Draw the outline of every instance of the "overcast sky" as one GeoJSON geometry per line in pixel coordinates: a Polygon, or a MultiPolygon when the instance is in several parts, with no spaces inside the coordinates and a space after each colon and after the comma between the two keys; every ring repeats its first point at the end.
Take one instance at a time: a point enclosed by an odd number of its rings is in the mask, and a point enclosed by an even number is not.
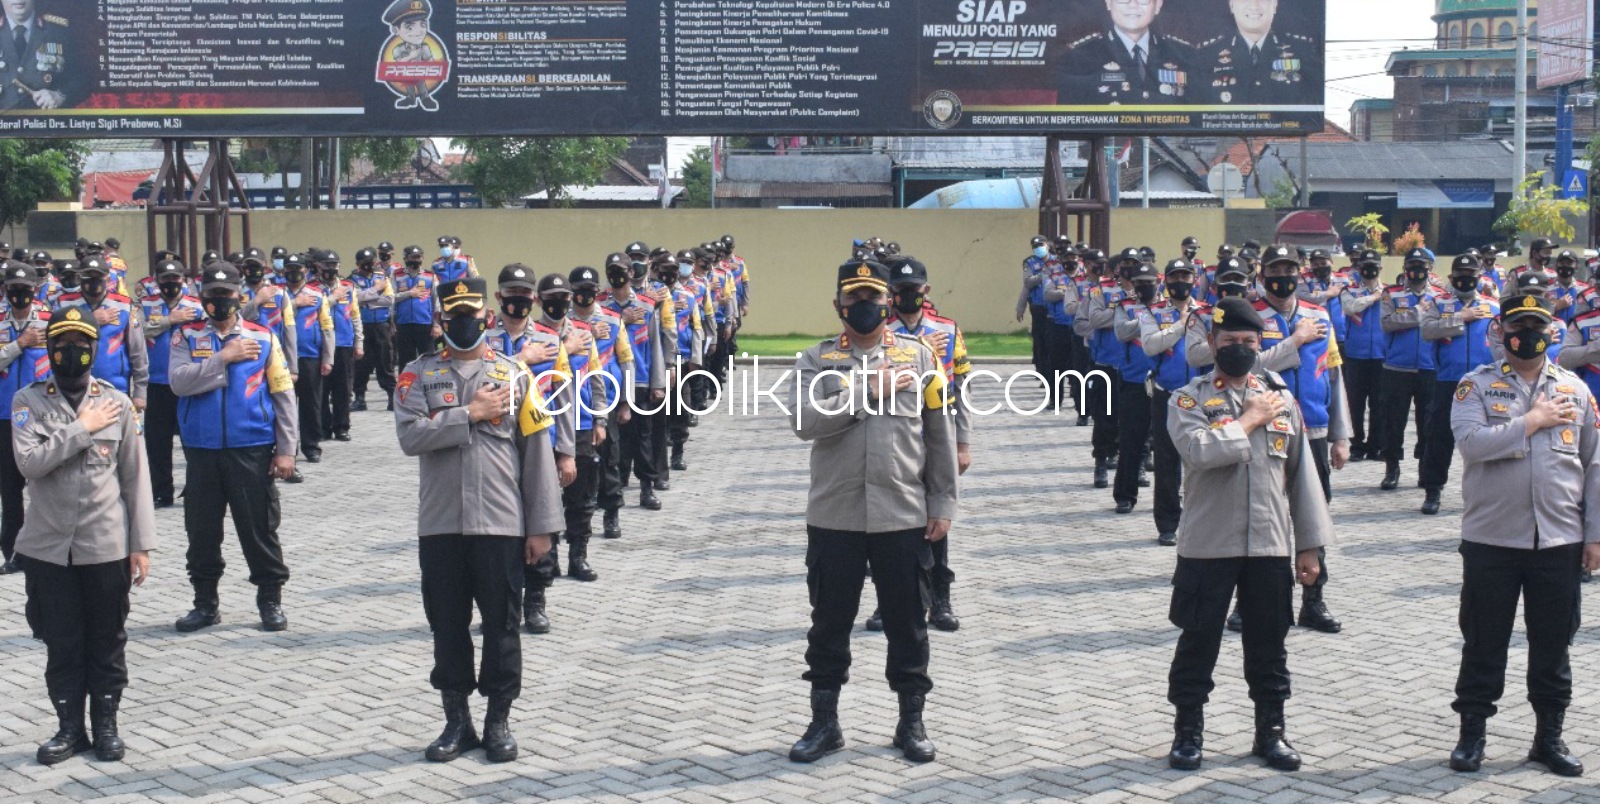
{"type": "Polygon", "coordinates": [[[1350,104],[1362,97],[1390,98],[1393,93],[1392,79],[1383,73],[1389,52],[1408,47],[1414,49],[1430,48],[1437,29],[1430,18],[1435,4],[1427,0],[1328,0],[1327,43],[1327,89],[1325,99],[1328,117],[1341,126],[1348,125],[1350,104]]]}

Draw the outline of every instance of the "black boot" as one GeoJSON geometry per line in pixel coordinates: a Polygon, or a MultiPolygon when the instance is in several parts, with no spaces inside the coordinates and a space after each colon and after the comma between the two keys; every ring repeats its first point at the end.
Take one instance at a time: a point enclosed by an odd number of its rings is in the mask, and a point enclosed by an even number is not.
{"type": "Polygon", "coordinates": [[[882,614],[880,609],[875,608],[873,612],[864,623],[865,630],[875,632],[881,632],[883,628],[882,614]]]}
{"type": "Polygon", "coordinates": [[[941,581],[934,584],[934,594],[929,616],[929,624],[941,631],[952,632],[958,630],[960,626],[960,620],[953,612],[950,593],[950,583],[941,581]]]}
{"type": "Polygon", "coordinates": [[[190,632],[221,623],[217,585],[216,581],[196,581],[194,585],[195,593],[193,610],[175,622],[175,629],[180,632],[190,632]]]}
{"type": "Polygon", "coordinates": [[[1427,488],[1425,491],[1425,499],[1420,509],[1422,514],[1427,515],[1435,515],[1439,512],[1441,505],[1441,490],[1437,488],[1427,488]]]}
{"type": "Polygon", "coordinates": [[[393,391],[387,391],[387,398],[386,411],[391,412],[394,410],[393,403],[393,398],[394,394],[393,391]]]}
{"type": "Polygon", "coordinates": [[[1089,426],[1091,422],[1089,415],[1079,415],[1077,418],[1076,427],[1082,427],[1089,426]]]}
{"type": "Polygon", "coordinates": [[[794,762],[811,763],[830,753],[840,750],[845,746],[837,713],[837,705],[841,691],[812,689],[811,696],[812,721],[801,738],[792,747],[788,757],[794,762]]]}
{"type": "Polygon", "coordinates": [[[356,394],[349,408],[351,412],[363,412],[368,409],[365,400],[364,394],[356,394]]]}
{"type": "Polygon", "coordinates": [[[1463,713],[1460,718],[1460,738],[1457,746],[1450,755],[1449,766],[1454,770],[1461,772],[1475,772],[1479,770],[1483,761],[1486,741],[1486,719],[1483,715],[1463,713]]]}
{"type": "Polygon", "coordinates": [[[525,590],[523,608],[524,629],[531,634],[544,634],[549,632],[551,627],[550,622],[545,612],[545,606],[546,588],[541,584],[535,583],[528,586],[525,590]]]}
{"type": "Polygon", "coordinates": [[[483,743],[487,758],[491,762],[500,763],[514,761],[518,754],[518,746],[509,729],[508,719],[513,699],[505,696],[493,696],[489,698],[483,733],[483,743]]]}
{"type": "Polygon", "coordinates": [[[1162,546],[1177,546],[1177,534],[1172,531],[1163,531],[1158,534],[1158,544],[1162,546]]]}
{"type": "Polygon", "coordinates": [[[902,693],[899,695],[900,715],[893,743],[894,747],[901,749],[905,758],[914,762],[930,762],[936,758],[936,747],[926,735],[922,720],[925,696],[918,694],[902,693]]]}
{"type": "Polygon", "coordinates": [[[287,629],[289,624],[281,604],[281,587],[271,586],[263,586],[258,588],[257,603],[263,630],[271,632],[283,631],[287,629]]]}
{"type": "Polygon", "coordinates": [[[1226,622],[1226,629],[1232,632],[1242,632],[1242,617],[1237,602],[1226,622]]]}
{"type": "Polygon", "coordinates": [[[1395,461],[1386,463],[1385,475],[1380,484],[1380,489],[1388,491],[1397,489],[1400,481],[1400,467],[1399,462],[1395,461]]]}
{"type": "Polygon", "coordinates": [[[442,691],[441,694],[446,721],[445,727],[438,738],[426,748],[425,755],[427,760],[433,762],[448,762],[457,758],[463,753],[478,747],[480,743],[472,721],[469,692],[442,691]]]}
{"type": "Polygon", "coordinates": [[[663,477],[659,477],[654,481],[653,486],[655,491],[669,491],[671,488],[669,480],[663,477]]]}
{"type": "Polygon", "coordinates": [[[84,723],[84,699],[81,694],[60,699],[53,699],[52,703],[58,716],[59,730],[50,740],[40,745],[36,754],[37,761],[43,765],[54,765],[77,754],[91,750],[92,745],[84,723]]]}
{"type": "Polygon", "coordinates": [[[1272,702],[1257,702],[1255,712],[1255,737],[1252,749],[1253,755],[1264,758],[1270,767],[1285,771],[1297,771],[1301,765],[1301,758],[1286,739],[1283,701],[1272,702]]]}
{"type": "Polygon", "coordinates": [[[649,484],[641,483],[641,490],[639,500],[639,506],[645,509],[654,511],[661,510],[662,505],[659,499],[654,493],[649,484]]]}
{"type": "Polygon", "coordinates": [[[1180,706],[1177,711],[1175,722],[1175,736],[1168,758],[1170,768],[1182,770],[1196,770],[1200,768],[1203,760],[1203,738],[1204,722],[1202,706],[1180,706]]]}
{"type": "Polygon", "coordinates": [[[608,539],[616,539],[622,537],[622,532],[620,526],[618,509],[609,509],[604,512],[603,521],[603,538],[608,539]]]}
{"type": "Polygon", "coordinates": [[[556,538],[552,538],[551,548],[543,560],[550,566],[551,577],[558,578],[562,576],[560,556],[560,541],[556,538]]]}
{"type": "Polygon", "coordinates": [[[91,695],[89,706],[94,748],[97,760],[106,761],[119,761],[125,756],[125,746],[118,733],[117,714],[120,698],[120,692],[103,694],[91,695]]]}
{"type": "Polygon", "coordinates": [[[671,447],[670,468],[675,471],[686,471],[688,468],[684,460],[684,448],[682,444],[671,447]]]}
{"type": "Polygon", "coordinates": [[[1570,752],[1562,738],[1564,719],[1564,711],[1536,711],[1536,730],[1532,749],[1529,756],[1529,760],[1543,764],[1552,772],[1561,776],[1572,777],[1581,776],[1584,770],[1581,760],[1570,752]]]}
{"type": "Polygon", "coordinates": [[[1094,488],[1103,489],[1109,487],[1109,461],[1105,460],[1097,460],[1093,477],[1093,482],[1094,488]]]}
{"type": "Polygon", "coordinates": [[[14,557],[7,557],[0,565],[0,575],[4,575],[15,574],[21,572],[21,568],[16,562],[14,557]]]}
{"type": "Polygon", "coordinates": [[[1297,622],[1299,626],[1330,634],[1339,633],[1342,627],[1341,622],[1333,617],[1323,601],[1322,588],[1317,586],[1303,587],[1301,610],[1297,622]]]}
{"type": "Polygon", "coordinates": [[[587,547],[590,536],[582,535],[569,537],[568,576],[575,580],[587,582],[598,580],[598,573],[592,569],[587,561],[587,547]]]}

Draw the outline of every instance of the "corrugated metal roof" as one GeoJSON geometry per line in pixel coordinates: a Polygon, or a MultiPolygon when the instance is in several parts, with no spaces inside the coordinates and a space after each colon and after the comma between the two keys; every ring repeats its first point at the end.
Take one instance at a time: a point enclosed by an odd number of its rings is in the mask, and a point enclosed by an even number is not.
{"type": "MultiPolygon", "coordinates": [[[[659,189],[654,186],[607,185],[567,188],[563,191],[570,200],[585,202],[618,202],[641,203],[657,202],[659,189]]],[[[522,197],[526,200],[542,201],[547,199],[547,191],[540,192],[522,197]]],[[[682,187],[670,187],[669,192],[670,197],[675,197],[683,192],[682,187]]]]}
{"type": "MultiPolygon", "coordinates": [[[[1313,140],[1306,143],[1307,165],[1313,186],[1320,181],[1389,179],[1396,180],[1482,179],[1499,177],[1506,172],[1511,150],[1501,141],[1398,142],[1320,142],[1313,140]]],[[[1298,164],[1300,143],[1281,143],[1272,145],[1278,153],[1276,157],[1270,155],[1261,161],[1270,163],[1281,157],[1291,166],[1298,164]]]]}
{"type": "MultiPolygon", "coordinates": [[[[892,158],[896,166],[905,168],[972,169],[1043,169],[1047,140],[1042,137],[955,137],[906,136],[882,138],[885,150],[892,158]]],[[[1087,163],[1077,155],[1077,142],[1063,143],[1063,165],[1067,167],[1082,167],[1087,163]]]]}

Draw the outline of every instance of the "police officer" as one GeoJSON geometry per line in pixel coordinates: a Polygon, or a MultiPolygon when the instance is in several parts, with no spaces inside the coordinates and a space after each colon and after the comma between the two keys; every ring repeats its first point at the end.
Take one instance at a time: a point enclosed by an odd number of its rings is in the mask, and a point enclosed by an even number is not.
{"type": "Polygon", "coordinates": [[[1577,254],[1570,250],[1563,250],[1555,257],[1554,264],[1555,282],[1551,284],[1545,295],[1552,305],[1552,309],[1563,324],[1570,323],[1575,315],[1584,311],[1585,302],[1581,301],[1587,294],[1590,288],[1587,282],[1575,279],[1578,268],[1579,259],[1577,254]]]}
{"type": "Polygon", "coordinates": [[[1550,239],[1541,237],[1534,240],[1530,244],[1527,262],[1513,269],[1511,279],[1515,280],[1530,272],[1551,274],[1550,266],[1555,250],[1561,245],[1550,239]]]}
{"type": "Polygon", "coordinates": [[[486,282],[475,276],[443,284],[439,295],[446,349],[407,364],[397,382],[395,417],[399,442],[404,453],[419,458],[418,536],[424,609],[435,639],[432,686],[441,692],[446,726],[426,751],[427,760],[444,763],[482,744],[491,763],[512,761],[519,750],[507,724],[510,710],[521,689],[522,665],[516,610],[523,594],[523,571],[550,549],[550,534],[562,526],[557,473],[547,434],[555,419],[540,408],[532,380],[513,358],[490,350],[486,343],[486,282]],[[475,674],[470,626],[475,602],[482,615],[483,641],[481,670],[475,674]],[[469,698],[474,689],[489,699],[481,743],[472,719],[469,698]]]}
{"type": "Polygon", "coordinates": [[[21,262],[6,261],[2,267],[6,298],[0,323],[0,552],[4,553],[0,566],[0,575],[16,573],[22,568],[14,561],[16,541],[24,523],[24,490],[27,479],[18,469],[13,452],[11,409],[11,400],[21,390],[38,381],[48,379],[50,372],[46,343],[46,331],[50,318],[49,308],[35,297],[36,275],[33,269],[21,262]]]}
{"type": "Polygon", "coordinates": [[[350,411],[355,365],[364,355],[365,338],[356,287],[352,281],[339,276],[339,255],[332,250],[315,252],[313,259],[316,278],[312,285],[327,299],[328,309],[333,326],[334,362],[320,389],[320,419],[323,438],[344,442],[350,441],[350,411]]]}
{"type": "Polygon", "coordinates": [[[1431,408],[1436,379],[1435,351],[1420,336],[1421,307],[1433,304],[1435,291],[1430,282],[1433,256],[1422,248],[1413,248],[1404,259],[1404,283],[1387,287],[1381,299],[1381,322],[1387,337],[1383,372],[1380,382],[1380,405],[1384,423],[1383,457],[1386,467],[1380,489],[1393,490],[1398,488],[1407,417],[1414,405],[1417,443],[1413,455],[1420,461],[1426,434],[1426,414],[1431,408]]]}
{"type": "MultiPolygon", "coordinates": [[[[267,328],[277,337],[287,356],[298,354],[297,331],[293,298],[279,283],[281,277],[269,271],[265,257],[258,248],[246,251],[241,270],[243,277],[241,316],[267,328]]],[[[188,294],[198,296],[200,286],[191,282],[187,287],[188,294]]],[[[290,366],[291,376],[297,371],[297,366],[292,362],[290,366]]],[[[154,288],[152,294],[159,292],[159,288],[154,288]]],[[[286,259],[281,256],[274,261],[286,259]]]]}
{"type": "Polygon", "coordinates": [[[55,376],[20,390],[10,404],[17,465],[31,483],[30,511],[16,548],[26,574],[28,624],[47,646],[46,685],[61,726],[55,736],[38,748],[37,761],[50,766],[92,748],[100,761],[120,760],[125,754],[116,719],[121,694],[127,685],[125,625],[130,585],[142,585],[149,572],[149,552],[157,546],[147,466],[136,413],[130,398],[91,374],[98,334],[89,311],[71,307],[50,322],[47,347],[55,376]],[[92,733],[83,724],[85,695],[90,701],[92,733]]]}
{"type": "Polygon", "coordinates": [[[1077,372],[1080,379],[1078,388],[1071,391],[1078,414],[1076,426],[1082,427],[1091,425],[1092,419],[1087,401],[1088,376],[1094,366],[1089,342],[1086,337],[1089,305],[1092,290],[1099,282],[1098,266],[1104,266],[1106,254],[1102,251],[1084,246],[1077,255],[1082,267],[1070,278],[1071,289],[1065,291],[1064,305],[1070,301],[1073,320],[1072,325],[1073,340],[1071,369],[1077,372]]]}
{"type": "Polygon", "coordinates": [[[1148,305],[1140,317],[1140,345],[1152,362],[1151,378],[1154,388],[1151,394],[1150,409],[1155,473],[1153,510],[1159,545],[1175,547],[1182,510],[1181,501],[1182,464],[1167,427],[1168,409],[1171,395],[1185,386],[1200,372],[1188,362],[1185,341],[1188,335],[1187,325],[1197,306],[1193,296],[1196,271],[1194,265],[1185,259],[1169,261],[1164,270],[1166,299],[1148,305]]]}
{"type": "Polygon", "coordinates": [[[622,485],[619,470],[619,432],[631,419],[630,404],[635,388],[632,344],[621,316],[599,305],[599,274],[592,268],[581,266],[569,273],[568,280],[573,292],[573,307],[569,317],[576,323],[583,323],[588,326],[597,354],[597,370],[605,372],[596,379],[604,384],[606,391],[605,404],[596,404],[596,414],[607,418],[607,436],[598,447],[598,475],[595,504],[603,513],[603,538],[613,539],[621,537],[619,510],[623,504],[622,485]]]}
{"type": "Polygon", "coordinates": [[[1124,277],[1131,287],[1134,295],[1122,298],[1113,313],[1114,333],[1122,353],[1120,372],[1121,381],[1117,399],[1119,443],[1113,491],[1117,514],[1131,513],[1137,501],[1139,488],[1150,486],[1144,462],[1149,448],[1151,422],[1149,393],[1146,383],[1153,365],[1151,359],[1137,342],[1140,332],[1140,320],[1159,293],[1158,277],[1154,266],[1135,255],[1130,257],[1130,249],[1124,251],[1121,264],[1124,277]]]}
{"type": "Polygon", "coordinates": [[[437,242],[441,256],[432,263],[431,272],[441,284],[476,275],[471,263],[460,253],[458,240],[450,236],[440,236],[437,242]]]}
{"type": "Polygon", "coordinates": [[[1280,378],[1271,372],[1253,373],[1261,351],[1262,318],[1250,303],[1238,298],[1224,298],[1216,305],[1209,339],[1217,365],[1172,396],[1167,428],[1184,463],[1185,495],[1169,619],[1181,630],[1169,676],[1168,700],[1176,707],[1175,736],[1168,759],[1172,768],[1191,770],[1201,767],[1204,725],[1203,708],[1208,701],[1229,602],[1237,589],[1243,612],[1244,673],[1255,705],[1255,736],[1252,753],[1279,770],[1297,770],[1302,761],[1285,736],[1284,703],[1291,694],[1285,640],[1290,624],[1292,584],[1296,578],[1305,586],[1314,582],[1319,570],[1318,551],[1331,540],[1332,522],[1312,461],[1303,418],[1280,378]]]}
{"type": "Polygon", "coordinates": [[[893,743],[910,760],[927,763],[936,757],[922,723],[924,699],[933,686],[927,675],[929,649],[924,611],[932,544],[946,537],[957,505],[957,467],[953,423],[947,411],[948,389],[937,356],[920,340],[888,333],[888,269],[872,261],[852,261],[840,266],[834,306],[845,326],[843,333],[808,349],[797,361],[797,384],[805,390],[795,423],[798,437],[812,443],[810,496],[807,508],[807,565],[812,614],[804,679],[811,682],[812,722],[790,752],[791,761],[812,762],[844,746],[836,706],[850,667],[849,640],[865,577],[870,569],[888,640],[888,678],[899,696],[900,718],[893,743]],[[830,371],[855,372],[844,379],[830,371]]]}
{"type": "Polygon", "coordinates": [[[99,329],[97,347],[100,351],[94,366],[94,376],[110,383],[118,390],[129,395],[137,409],[142,411],[146,408],[149,364],[146,344],[138,330],[142,326],[136,306],[127,296],[110,291],[109,283],[109,268],[101,257],[91,256],[79,265],[80,291],[75,293],[63,293],[58,302],[58,312],[68,306],[81,306],[90,311],[99,329]]]}
{"type": "MultiPolygon", "coordinates": [[[[606,417],[593,415],[608,404],[607,387],[599,375],[601,368],[593,331],[587,323],[571,320],[573,292],[565,274],[553,273],[539,279],[538,301],[542,315],[537,323],[539,327],[550,330],[559,338],[567,359],[563,384],[567,402],[575,407],[558,414],[574,428],[572,457],[556,459],[562,472],[562,502],[566,519],[561,538],[569,545],[567,575],[578,581],[594,581],[599,578],[587,560],[598,481],[598,449],[607,438],[609,427],[606,417]],[[565,474],[570,465],[573,473],[570,478],[565,474]]],[[[554,550],[544,560],[554,565],[554,550]]],[[[559,411],[562,403],[558,400],[553,409],[559,411]]]]}
{"type": "Polygon", "coordinates": [[[423,253],[420,246],[410,245],[403,249],[403,272],[394,279],[394,299],[396,330],[396,364],[403,366],[433,351],[435,320],[432,295],[439,279],[433,274],[422,269],[423,253]]]}
{"type": "Polygon", "coordinates": [[[1023,282],[1016,309],[1016,321],[1021,322],[1025,311],[1029,315],[1032,350],[1032,361],[1035,371],[1043,375],[1048,372],[1047,341],[1046,329],[1048,312],[1044,292],[1050,271],[1051,256],[1048,239],[1039,234],[1030,239],[1031,254],[1022,262],[1023,282]]]}
{"type": "Polygon", "coordinates": [[[671,469],[686,470],[683,454],[688,435],[688,414],[684,407],[682,377],[703,362],[703,330],[693,293],[677,284],[686,267],[692,267],[692,251],[685,250],[675,255],[667,254],[653,262],[655,282],[649,289],[659,303],[658,313],[663,332],[662,340],[666,388],[664,406],[652,428],[657,477],[654,488],[659,491],[669,490],[671,469]]]}
{"type": "MultiPolygon", "coordinates": [[[[666,378],[662,329],[656,301],[634,290],[633,280],[648,271],[645,263],[631,254],[612,254],[606,260],[605,273],[610,290],[600,301],[601,307],[622,318],[634,360],[634,370],[629,419],[621,428],[619,448],[619,473],[621,485],[627,486],[630,473],[640,481],[639,506],[648,510],[660,510],[662,504],[653,491],[657,475],[653,445],[654,409],[664,404],[666,378]]],[[[629,250],[646,248],[641,242],[629,246],[629,250]]]]}
{"type": "Polygon", "coordinates": [[[1347,322],[1345,341],[1340,347],[1344,362],[1343,368],[1352,436],[1350,461],[1380,459],[1383,445],[1380,388],[1386,351],[1387,336],[1382,326],[1380,301],[1385,290],[1381,280],[1382,258],[1375,250],[1362,250],[1356,256],[1355,276],[1343,286],[1339,297],[1341,310],[1347,322]]]}
{"type": "MultiPolygon", "coordinates": [[[[394,336],[392,319],[394,296],[387,267],[378,265],[379,253],[364,247],[356,253],[357,271],[349,280],[356,290],[363,336],[362,354],[355,367],[354,398],[350,411],[367,411],[365,396],[368,381],[376,372],[379,387],[388,399],[387,410],[392,411],[395,376],[394,355],[394,336]]],[[[385,254],[382,258],[386,264],[391,255],[385,254]]]]}
{"type": "Polygon", "coordinates": [[[321,388],[324,378],[332,373],[335,360],[335,330],[328,297],[316,287],[308,284],[310,262],[306,255],[297,253],[288,256],[285,261],[285,290],[293,303],[298,351],[294,373],[294,387],[298,411],[298,424],[301,450],[307,463],[320,463],[323,422],[321,418],[321,388]]]}
{"type": "Polygon", "coordinates": [[[1096,375],[1093,384],[1085,389],[1084,398],[1093,419],[1092,454],[1095,464],[1093,483],[1095,488],[1105,488],[1109,485],[1108,474],[1117,463],[1120,435],[1119,419],[1121,407],[1117,399],[1122,384],[1121,371],[1126,349],[1117,339],[1113,328],[1117,313],[1128,292],[1121,278],[1122,265],[1129,261],[1140,262],[1136,250],[1128,249],[1121,253],[1115,267],[1091,261],[1090,269],[1099,275],[1098,284],[1090,290],[1087,316],[1080,316],[1083,334],[1090,344],[1094,371],[1104,374],[1109,380],[1104,382],[1096,375]]]}
{"type": "Polygon", "coordinates": [[[298,439],[294,387],[286,357],[272,331],[240,316],[242,278],[233,265],[217,262],[202,269],[201,302],[207,318],[182,325],[170,338],[169,380],[173,393],[179,397],[179,430],[186,460],[185,523],[188,539],[187,570],[195,592],[194,609],[176,622],[175,629],[187,633],[220,623],[218,585],[224,569],[222,547],[224,514],[229,509],[257,595],[257,605],[264,630],[279,631],[288,627],[280,592],[289,577],[277,531],[280,520],[279,496],[272,478],[287,479],[293,474],[298,439]]]}
{"type": "Polygon", "coordinates": [[[156,509],[171,507],[175,499],[172,471],[172,440],[178,433],[178,398],[170,387],[169,371],[172,333],[184,325],[205,317],[199,299],[187,294],[182,263],[168,260],[157,264],[153,272],[157,282],[157,293],[140,300],[144,339],[149,357],[148,405],[144,417],[144,440],[149,459],[151,482],[156,509]]]}
{"type": "Polygon", "coordinates": [[[92,63],[73,43],[68,20],[56,14],[38,13],[37,0],[14,0],[4,4],[5,28],[0,33],[0,71],[11,79],[0,91],[0,110],[30,109],[51,110],[68,108],[80,102],[86,90],[85,73],[92,68],[92,63]]]}
{"type": "Polygon", "coordinates": [[[1429,414],[1419,479],[1426,494],[1420,513],[1437,515],[1441,504],[1442,487],[1446,483],[1455,448],[1451,425],[1452,394],[1465,375],[1494,360],[1488,335],[1492,321],[1501,311],[1494,300],[1479,295],[1481,262],[1475,255],[1460,255],[1453,261],[1449,280],[1453,293],[1439,296],[1421,309],[1421,333],[1434,346],[1437,381],[1429,414]]]}
{"type": "Polygon", "coordinates": [[[1525,294],[1505,297],[1499,309],[1505,358],[1467,373],[1455,391],[1450,423],[1464,462],[1463,487],[1496,492],[1465,495],[1460,551],[1463,561],[1460,620],[1464,643],[1453,708],[1461,717],[1460,741],[1449,760],[1456,771],[1477,771],[1484,757],[1485,726],[1503,692],[1508,650],[1519,600],[1524,607],[1528,649],[1528,697],[1538,721],[1529,758],[1561,776],[1581,776],[1584,767],[1561,740],[1565,714],[1573,693],[1568,648],[1580,625],[1580,573],[1600,569],[1600,522],[1585,505],[1600,496],[1600,453],[1596,450],[1600,413],[1592,393],[1577,376],[1547,360],[1553,316],[1552,304],[1540,296],[1525,294]]]}
{"type": "Polygon", "coordinates": [[[1075,344],[1080,340],[1073,328],[1080,301],[1077,292],[1076,276],[1081,268],[1077,250],[1068,242],[1058,253],[1057,261],[1044,286],[1044,296],[1048,312],[1047,339],[1048,370],[1045,376],[1051,381],[1050,397],[1053,409],[1059,412],[1070,389],[1067,385],[1066,374],[1075,368],[1075,344]]]}
{"type": "Polygon", "coordinates": [[[1199,79],[1209,83],[1207,96],[1217,103],[1246,105],[1291,104],[1299,102],[1322,86],[1323,72],[1317,41],[1304,35],[1272,30],[1279,0],[1229,0],[1235,31],[1201,43],[1197,60],[1199,79]]]}
{"type": "Polygon", "coordinates": [[[1098,103],[1119,104],[1174,104],[1202,102],[1205,97],[1198,90],[1193,46],[1184,40],[1151,30],[1162,8],[1161,0],[1125,2],[1121,0],[1106,0],[1111,24],[1100,31],[1073,42],[1063,63],[1060,100],[1096,98],[1098,103]]]}

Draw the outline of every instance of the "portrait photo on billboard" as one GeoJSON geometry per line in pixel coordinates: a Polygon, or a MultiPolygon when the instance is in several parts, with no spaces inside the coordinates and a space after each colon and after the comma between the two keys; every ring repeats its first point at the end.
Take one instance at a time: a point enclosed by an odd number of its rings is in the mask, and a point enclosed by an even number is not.
{"type": "Polygon", "coordinates": [[[5,29],[0,34],[0,78],[5,81],[0,98],[0,111],[26,111],[68,109],[83,101],[93,64],[89,50],[75,31],[72,11],[65,4],[48,0],[0,0],[5,29]]]}

